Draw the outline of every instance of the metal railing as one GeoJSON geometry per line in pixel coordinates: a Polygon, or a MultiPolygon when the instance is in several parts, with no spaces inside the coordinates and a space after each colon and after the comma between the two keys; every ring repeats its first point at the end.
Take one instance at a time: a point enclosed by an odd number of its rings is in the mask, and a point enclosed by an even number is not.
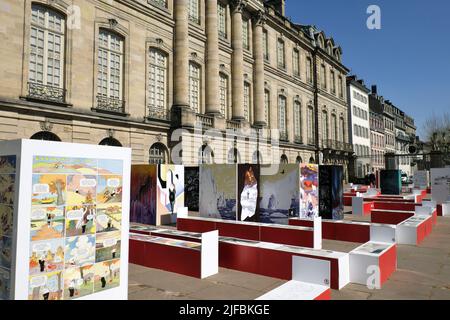
{"type": "Polygon", "coordinates": [[[97,95],[97,104],[96,109],[109,112],[118,113],[124,113],[125,111],[125,101],[112,97],[107,97],[99,95],[97,95]]]}
{"type": "Polygon", "coordinates": [[[65,103],[66,90],[62,88],[32,82],[28,82],[28,98],[36,99],[41,100],[59,103],[65,103]]]}
{"type": "Polygon", "coordinates": [[[239,130],[241,127],[241,123],[238,121],[228,120],[226,123],[227,130],[228,129],[235,130],[239,130]]]}

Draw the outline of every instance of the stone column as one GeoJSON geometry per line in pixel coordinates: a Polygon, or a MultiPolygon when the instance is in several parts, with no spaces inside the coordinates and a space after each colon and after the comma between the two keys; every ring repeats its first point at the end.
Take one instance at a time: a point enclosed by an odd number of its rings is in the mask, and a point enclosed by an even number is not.
{"type": "Polygon", "coordinates": [[[218,31],[217,14],[218,16],[217,7],[217,0],[206,1],[206,34],[207,38],[206,49],[206,114],[220,114],[219,99],[219,44],[218,31]]]}
{"type": "Polygon", "coordinates": [[[233,0],[231,4],[232,12],[232,47],[233,51],[232,58],[232,115],[233,120],[245,120],[244,113],[243,99],[244,89],[243,64],[243,52],[242,13],[247,3],[242,0],[233,0]]]}
{"type": "Polygon", "coordinates": [[[264,68],[264,61],[263,28],[266,18],[263,12],[260,10],[254,20],[253,42],[254,60],[254,96],[255,118],[254,124],[258,126],[265,126],[267,125],[265,117],[265,102],[264,95],[265,91],[264,68]]]}
{"type": "Polygon", "coordinates": [[[174,2],[174,18],[175,20],[174,37],[174,106],[181,107],[189,107],[189,40],[188,35],[189,31],[188,12],[188,0],[178,0],[174,2]]]}

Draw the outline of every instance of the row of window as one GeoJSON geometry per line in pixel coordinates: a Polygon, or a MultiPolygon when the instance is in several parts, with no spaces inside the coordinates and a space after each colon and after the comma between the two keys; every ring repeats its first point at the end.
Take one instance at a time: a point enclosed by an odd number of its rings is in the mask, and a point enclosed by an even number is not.
{"type": "Polygon", "coordinates": [[[363,138],[365,138],[369,139],[369,129],[365,127],[360,126],[356,124],[354,124],[354,132],[355,136],[363,138]]]}
{"type": "Polygon", "coordinates": [[[327,111],[323,111],[322,114],[322,139],[326,140],[327,139],[331,139],[331,140],[344,142],[345,140],[345,126],[344,119],[341,117],[339,120],[339,125],[338,127],[337,116],[334,114],[331,115],[331,137],[330,135],[329,120],[327,111]]]}
{"type": "Polygon", "coordinates": [[[354,90],[353,93],[353,98],[365,104],[369,103],[368,102],[368,100],[367,96],[365,96],[358,92],[354,90]]]}
{"type": "Polygon", "coordinates": [[[359,118],[364,120],[368,120],[368,113],[367,111],[360,108],[356,106],[353,106],[353,115],[359,118]]]}
{"type": "Polygon", "coordinates": [[[392,134],[387,134],[386,132],[385,137],[385,145],[394,146],[395,146],[395,136],[392,134]]]}
{"type": "Polygon", "coordinates": [[[384,152],[382,151],[376,150],[372,150],[372,155],[371,160],[372,158],[372,164],[375,165],[380,166],[384,166],[384,152]]]}
{"type": "Polygon", "coordinates": [[[385,128],[391,131],[394,131],[394,122],[392,120],[385,118],[385,128]]]}
{"type": "Polygon", "coordinates": [[[385,143],[384,136],[372,133],[371,134],[371,143],[372,147],[383,148],[385,147],[385,143]]]}
{"type": "Polygon", "coordinates": [[[370,148],[367,146],[356,144],[355,145],[355,150],[356,156],[361,157],[370,157],[370,148]]]}

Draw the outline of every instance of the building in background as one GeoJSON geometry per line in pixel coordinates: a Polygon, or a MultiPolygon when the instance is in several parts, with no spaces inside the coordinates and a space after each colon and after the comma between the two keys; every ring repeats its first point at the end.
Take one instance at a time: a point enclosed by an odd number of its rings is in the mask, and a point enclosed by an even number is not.
{"type": "Polygon", "coordinates": [[[356,178],[363,178],[370,173],[371,163],[371,141],[369,115],[369,96],[370,90],[365,85],[363,80],[358,78],[354,75],[347,77],[348,116],[348,128],[350,143],[352,143],[354,151],[356,157],[354,161],[354,168],[355,172],[353,173],[356,178]]]}
{"type": "Polygon", "coordinates": [[[6,45],[1,47],[0,120],[0,139],[28,138],[132,147],[134,163],[172,163],[171,152],[181,144],[183,164],[196,164],[205,162],[232,163],[273,163],[281,158],[283,162],[320,162],[346,165],[348,157],[353,151],[348,141],[346,78],[348,70],[342,63],[342,51],[339,45],[315,27],[296,24],[286,18],[284,1],[239,1],[172,0],[124,1],[80,0],[73,3],[81,15],[79,24],[76,16],[70,15],[72,1],[24,0],[4,0],[8,10],[0,13],[5,26],[0,38],[6,45]],[[219,147],[202,135],[205,130],[214,129],[222,133],[250,129],[280,129],[280,154],[278,159],[272,159],[270,145],[263,147],[253,140],[234,137],[219,147]],[[178,128],[185,129],[182,138],[171,142],[171,133],[178,128]],[[195,132],[194,127],[200,123],[204,131],[195,132]]]}
{"type": "Polygon", "coordinates": [[[371,166],[375,171],[379,171],[385,168],[385,161],[384,157],[385,151],[385,135],[384,122],[383,115],[374,111],[370,111],[369,116],[370,123],[371,149],[371,166]]]}

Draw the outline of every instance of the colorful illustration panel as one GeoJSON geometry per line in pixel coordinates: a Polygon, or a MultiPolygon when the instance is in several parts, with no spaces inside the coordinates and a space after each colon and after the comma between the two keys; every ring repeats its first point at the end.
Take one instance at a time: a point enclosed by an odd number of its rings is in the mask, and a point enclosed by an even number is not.
{"type": "Polygon", "coordinates": [[[33,174],[32,181],[32,205],[40,205],[57,206],[61,206],[66,204],[66,187],[67,177],[66,175],[50,174],[33,174]]]}
{"type": "Polygon", "coordinates": [[[51,239],[53,240],[48,240],[31,242],[30,249],[29,267],[30,271],[30,275],[41,274],[49,272],[59,271],[64,269],[64,239],[51,239]]]}
{"type": "Polygon", "coordinates": [[[97,198],[97,204],[107,204],[122,203],[122,177],[117,175],[101,175],[98,177],[97,198]]]}
{"type": "Polygon", "coordinates": [[[384,195],[400,195],[402,191],[401,176],[401,171],[399,170],[381,170],[380,175],[380,181],[381,193],[384,195]]]}
{"type": "Polygon", "coordinates": [[[88,266],[69,268],[64,271],[64,300],[69,300],[92,294],[94,289],[94,265],[86,265],[88,266]]]}
{"type": "Polygon", "coordinates": [[[33,173],[52,174],[74,174],[89,175],[93,175],[97,174],[97,159],[71,158],[62,157],[40,156],[35,156],[33,159],[33,173]]]}
{"type": "Polygon", "coordinates": [[[332,184],[331,188],[332,196],[332,220],[344,220],[344,214],[343,191],[343,166],[331,166],[332,180],[332,184]]]}
{"type": "Polygon", "coordinates": [[[131,199],[130,208],[130,221],[132,222],[150,225],[156,225],[156,212],[157,194],[156,190],[157,182],[157,165],[133,165],[131,169],[131,188],[130,201],[131,199]]]}
{"type": "Polygon", "coordinates": [[[70,238],[66,238],[65,245],[65,266],[66,268],[78,266],[83,266],[93,264],[95,261],[95,236],[89,235],[83,236],[70,238]]]}
{"type": "Polygon", "coordinates": [[[96,215],[96,208],[94,204],[85,204],[87,205],[70,206],[66,207],[65,232],[65,237],[71,237],[92,234],[96,233],[96,225],[94,220],[96,215]]]}
{"type": "Polygon", "coordinates": [[[95,222],[96,220],[96,230],[97,234],[102,232],[119,231],[121,230],[122,212],[122,203],[116,203],[114,204],[99,204],[97,205],[95,222]]]}
{"type": "Polygon", "coordinates": [[[319,216],[319,178],[318,165],[314,164],[301,164],[300,167],[300,218],[307,219],[312,219],[319,216]]]}
{"type": "Polygon", "coordinates": [[[157,184],[157,225],[161,224],[161,217],[167,215],[172,215],[185,206],[184,199],[184,167],[180,165],[158,165],[157,168],[158,173],[157,184]]]}
{"type": "Polygon", "coordinates": [[[261,185],[260,189],[261,193],[260,198],[260,222],[267,223],[286,224],[287,226],[289,217],[298,216],[299,212],[299,188],[298,184],[299,174],[299,169],[298,165],[290,164],[280,164],[277,174],[271,175],[261,175],[260,178],[261,185]]]}
{"type": "Polygon", "coordinates": [[[190,211],[199,212],[199,204],[200,182],[200,176],[199,167],[185,167],[185,205],[190,211]]]}
{"type": "Polygon", "coordinates": [[[10,292],[11,276],[10,271],[11,270],[0,267],[0,300],[8,300],[11,298],[10,295],[11,290],[10,292]]]}
{"type": "Polygon", "coordinates": [[[96,262],[99,262],[116,259],[120,258],[120,254],[121,242],[120,234],[119,230],[114,232],[110,232],[98,234],[96,238],[96,262]]]}
{"type": "Polygon", "coordinates": [[[63,275],[61,271],[56,271],[37,275],[29,277],[29,300],[62,300],[63,296],[63,275]]]}
{"type": "Polygon", "coordinates": [[[4,237],[0,237],[0,267],[6,268],[9,269],[11,268],[12,250],[12,238],[10,237],[2,236],[4,237]]]}
{"type": "Polygon", "coordinates": [[[15,174],[16,170],[16,156],[14,155],[7,155],[5,156],[0,156],[0,174],[15,174]]]}
{"type": "Polygon", "coordinates": [[[66,204],[70,205],[93,204],[95,200],[96,195],[97,177],[92,175],[68,175],[67,178],[67,184],[66,191],[67,199],[66,204]]]}
{"type": "Polygon", "coordinates": [[[120,260],[113,260],[97,263],[94,266],[94,292],[98,292],[119,286],[120,282],[120,260]]]}
{"type": "Polygon", "coordinates": [[[319,215],[324,219],[341,220],[344,218],[343,207],[343,166],[321,165],[319,168],[319,215]]]}
{"type": "Polygon", "coordinates": [[[240,164],[238,167],[238,195],[237,193],[238,201],[238,221],[246,221],[259,222],[259,218],[260,176],[260,169],[259,165],[249,164],[240,164]]]}
{"type": "Polygon", "coordinates": [[[236,220],[236,206],[237,169],[237,165],[226,165],[219,164],[215,165],[200,165],[200,193],[199,202],[200,216],[205,217],[222,219],[227,220],[236,220]]]}

